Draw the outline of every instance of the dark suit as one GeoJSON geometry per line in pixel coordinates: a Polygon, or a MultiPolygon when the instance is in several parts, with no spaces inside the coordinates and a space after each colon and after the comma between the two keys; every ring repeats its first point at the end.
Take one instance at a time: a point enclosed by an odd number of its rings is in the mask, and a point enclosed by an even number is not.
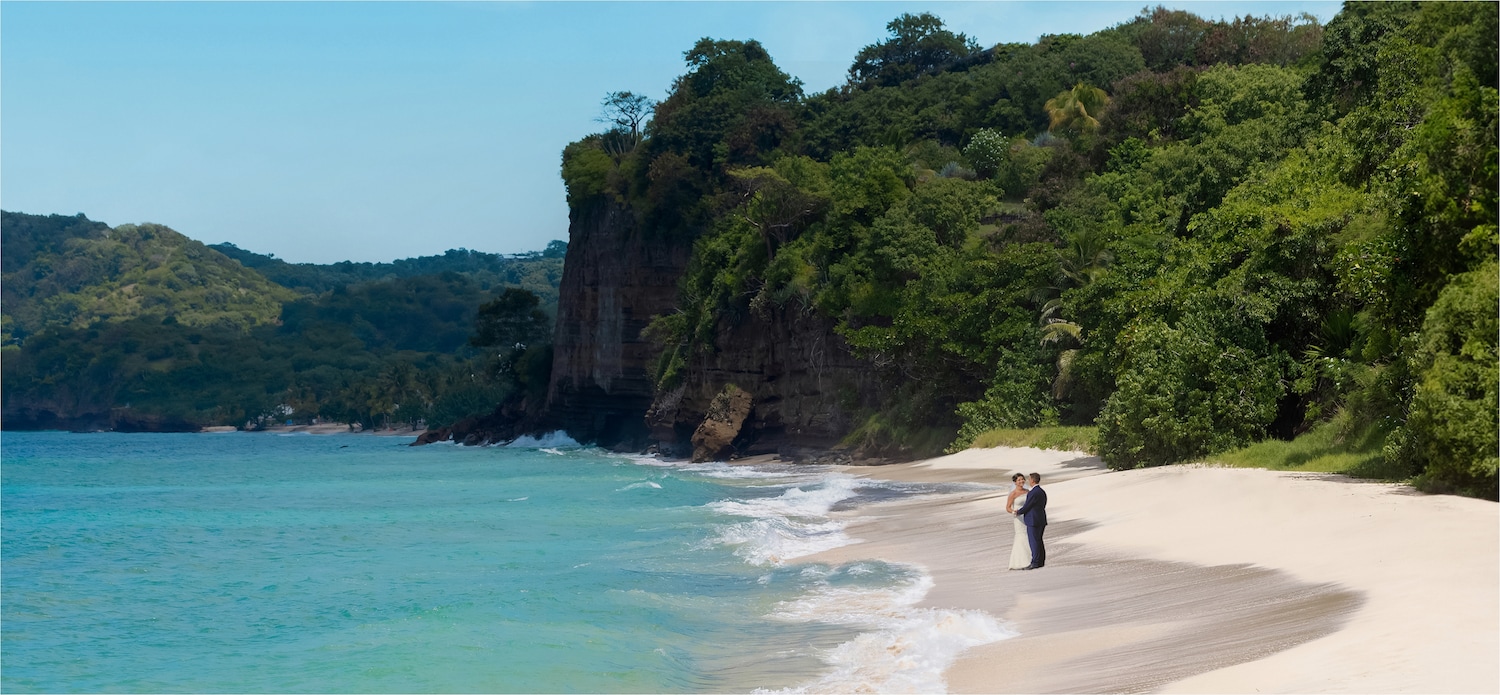
{"type": "Polygon", "coordinates": [[[1043,542],[1043,535],[1047,522],[1045,509],[1047,502],[1047,495],[1039,485],[1032,488],[1027,495],[1025,503],[1016,512],[1022,519],[1027,528],[1032,557],[1031,567],[1042,567],[1045,563],[1045,548],[1043,542]]]}

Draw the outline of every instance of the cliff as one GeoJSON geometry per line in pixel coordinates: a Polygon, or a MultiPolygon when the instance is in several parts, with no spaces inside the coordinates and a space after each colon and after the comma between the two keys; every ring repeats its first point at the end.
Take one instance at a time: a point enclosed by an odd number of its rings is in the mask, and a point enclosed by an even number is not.
{"type": "Polygon", "coordinates": [[[712,352],[693,356],[680,386],[657,395],[651,376],[658,349],[640,334],[654,316],[677,310],[679,280],[685,269],[692,245],[685,240],[658,237],[640,228],[629,208],[602,197],[573,208],[554,339],[554,358],[544,420],[580,440],[623,449],[641,450],[653,445],[664,454],[686,457],[692,452],[691,436],[702,423],[715,396],[730,383],[750,393],[752,406],[730,448],[741,455],[776,453],[801,459],[837,444],[853,425],[852,410],[869,401],[877,385],[870,365],[856,359],[825,317],[787,307],[751,314],[735,325],[722,322],[712,352]]]}
{"type": "Polygon", "coordinates": [[[655,236],[639,228],[631,210],[601,195],[574,207],[570,213],[569,243],[559,290],[559,302],[554,341],[554,356],[545,409],[547,421],[582,441],[591,441],[603,446],[637,449],[647,446],[648,434],[644,416],[654,397],[650,368],[656,356],[653,346],[640,335],[653,316],[673,311],[677,300],[677,281],[685,269],[691,250],[691,241],[655,236]]]}
{"type": "Polygon", "coordinates": [[[817,458],[836,445],[855,425],[855,411],[872,401],[879,388],[872,364],[856,359],[825,317],[788,306],[750,315],[734,326],[722,320],[712,353],[696,355],[689,363],[683,384],[658,396],[646,418],[661,452],[685,457],[691,450],[690,439],[718,392],[730,383],[751,395],[751,408],[731,448],[740,455],[775,453],[792,460],[817,458]]]}

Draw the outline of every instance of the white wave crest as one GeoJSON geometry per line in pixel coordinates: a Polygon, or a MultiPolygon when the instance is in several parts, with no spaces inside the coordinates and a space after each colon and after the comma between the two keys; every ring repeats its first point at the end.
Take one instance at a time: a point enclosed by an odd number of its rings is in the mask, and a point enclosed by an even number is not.
{"type": "Polygon", "coordinates": [[[826,468],[806,465],[779,463],[759,463],[751,464],[718,462],[693,463],[682,461],[663,460],[655,455],[627,454],[621,456],[633,464],[654,467],[669,468],[710,478],[736,480],[771,480],[791,483],[821,479],[826,473],[826,468]]]}
{"type": "Polygon", "coordinates": [[[842,500],[855,496],[859,487],[865,484],[863,480],[842,474],[824,475],[817,483],[787,489],[780,496],[772,497],[719,501],[709,504],[709,508],[722,514],[750,519],[723,526],[713,541],[725,545],[737,546],[735,553],[754,565],[778,565],[792,559],[847,545],[853,542],[844,532],[845,522],[829,519],[827,515],[833,506],[842,500]]]}
{"type": "Polygon", "coordinates": [[[771,617],[785,621],[835,623],[871,629],[823,654],[823,659],[833,668],[827,675],[789,691],[814,693],[833,692],[930,693],[945,692],[946,686],[941,675],[964,650],[1015,636],[1016,632],[983,611],[915,608],[932,586],[931,578],[924,574],[892,589],[822,587],[803,598],[778,605],[771,617]]]}
{"type": "Polygon", "coordinates": [[[816,484],[794,487],[777,497],[740,500],[728,500],[712,503],[710,507],[722,513],[754,518],[791,517],[798,518],[825,517],[834,505],[857,494],[858,488],[868,485],[867,481],[844,474],[835,474],[822,477],[816,484]]]}
{"type": "Polygon", "coordinates": [[[649,481],[644,481],[642,482],[633,483],[616,490],[618,492],[644,488],[661,489],[661,485],[655,482],[649,481]]]}
{"type": "Polygon", "coordinates": [[[544,449],[581,448],[581,444],[569,436],[563,431],[559,430],[544,434],[540,437],[522,436],[505,445],[509,448],[544,449]]]}
{"type": "Polygon", "coordinates": [[[853,542],[844,532],[844,524],[835,521],[805,522],[782,518],[768,518],[732,524],[722,528],[715,538],[715,542],[738,547],[734,553],[754,565],[779,565],[793,559],[848,545],[853,542]]]}
{"type": "Polygon", "coordinates": [[[711,478],[726,479],[808,479],[814,477],[811,471],[795,471],[785,464],[768,464],[755,465],[717,462],[684,465],[685,470],[711,478]]]}

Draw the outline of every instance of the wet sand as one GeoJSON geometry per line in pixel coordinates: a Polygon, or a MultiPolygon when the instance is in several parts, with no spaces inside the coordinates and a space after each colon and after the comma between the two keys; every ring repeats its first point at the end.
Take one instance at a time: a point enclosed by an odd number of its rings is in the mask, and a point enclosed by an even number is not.
{"type": "Polygon", "coordinates": [[[935,583],[923,606],[983,610],[1015,626],[1021,636],[968,650],[946,673],[950,692],[1500,692],[1500,504],[1464,498],[1422,495],[1405,486],[1354,481],[1338,476],[1187,466],[1110,473],[1095,457],[1075,452],[999,448],[970,451],[918,463],[844,469],[850,474],[905,481],[985,483],[996,487],[880,504],[851,511],[848,533],[862,542],[807,559],[832,562],[877,558],[926,566],[935,583]],[[1013,531],[1003,506],[1011,472],[1040,472],[1049,495],[1046,568],[1033,571],[1006,571],[1013,531]]]}

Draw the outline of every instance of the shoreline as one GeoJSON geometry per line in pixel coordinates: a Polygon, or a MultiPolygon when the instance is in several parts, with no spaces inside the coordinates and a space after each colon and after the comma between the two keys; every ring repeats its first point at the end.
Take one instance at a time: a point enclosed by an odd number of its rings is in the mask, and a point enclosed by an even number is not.
{"type": "Polygon", "coordinates": [[[935,584],[919,607],[984,611],[1019,630],[1020,636],[968,649],[944,676],[950,692],[1498,692],[1500,683],[1500,505],[1478,499],[1421,494],[1406,486],[1359,481],[1339,476],[1196,466],[1107,471],[1097,458],[1077,452],[1000,448],[972,450],[931,460],[877,467],[840,467],[847,474],[891,481],[985,483],[996,488],[926,496],[840,512],[855,543],[798,560],[837,563],[874,558],[923,566],[935,584]],[[1012,530],[1002,507],[1011,472],[1039,472],[1049,493],[1048,566],[1033,572],[1007,572],[1012,530]]]}
{"type": "Polygon", "coordinates": [[[312,425],[279,425],[269,426],[259,430],[243,430],[234,426],[211,426],[200,429],[196,433],[225,433],[238,432],[286,434],[291,433],[303,433],[323,435],[340,434],[361,434],[381,436],[414,436],[424,431],[408,427],[384,429],[358,430],[351,429],[347,423],[321,423],[312,425]]]}

